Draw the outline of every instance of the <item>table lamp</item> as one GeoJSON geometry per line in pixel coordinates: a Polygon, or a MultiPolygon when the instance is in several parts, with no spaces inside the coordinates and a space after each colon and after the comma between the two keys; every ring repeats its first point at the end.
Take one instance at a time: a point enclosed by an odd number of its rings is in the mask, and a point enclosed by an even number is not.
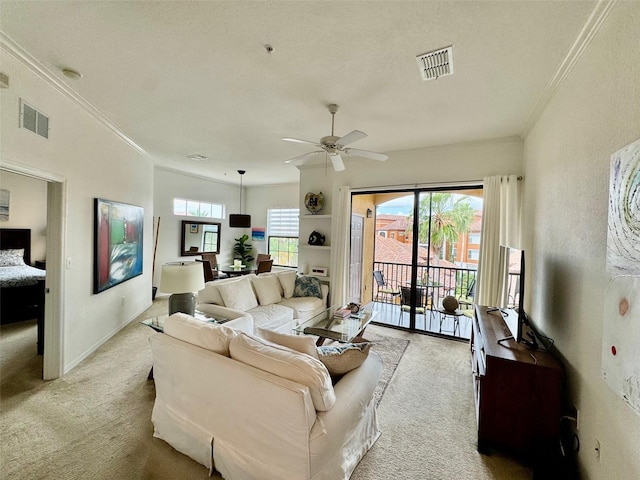
{"type": "Polygon", "coordinates": [[[196,302],[194,292],[204,288],[204,277],[202,263],[198,262],[170,262],[162,266],[161,281],[159,289],[163,292],[172,293],[169,299],[169,316],[179,311],[194,316],[196,302]]]}

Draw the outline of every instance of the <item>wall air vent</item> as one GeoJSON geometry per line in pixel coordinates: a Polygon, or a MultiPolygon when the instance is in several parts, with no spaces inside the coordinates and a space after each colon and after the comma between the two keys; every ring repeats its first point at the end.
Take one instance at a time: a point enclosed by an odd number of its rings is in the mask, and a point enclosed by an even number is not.
{"type": "Polygon", "coordinates": [[[49,139],[49,117],[44,114],[20,99],[20,127],[25,128],[45,138],[49,139]]]}
{"type": "Polygon", "coordinates": [[[435,79],[444,76],[451,75],[454,73],[453,69],[452,46],[448,46],[437,50],[418,55],[416,58],[421,77],[423,81],[435,79]]]}

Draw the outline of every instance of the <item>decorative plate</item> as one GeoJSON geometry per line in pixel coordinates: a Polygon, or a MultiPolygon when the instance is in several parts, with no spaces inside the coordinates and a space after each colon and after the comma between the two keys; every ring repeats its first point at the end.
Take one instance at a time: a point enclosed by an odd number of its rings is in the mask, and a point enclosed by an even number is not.
{"type": "Polygon", "coordinates": [[[308,192],[305,197],[304,203],[306,208],[313,214],[316,214],[321,211],[324,207],[324,196],[321,191],[317,194],[310,192],[308,192]]]}

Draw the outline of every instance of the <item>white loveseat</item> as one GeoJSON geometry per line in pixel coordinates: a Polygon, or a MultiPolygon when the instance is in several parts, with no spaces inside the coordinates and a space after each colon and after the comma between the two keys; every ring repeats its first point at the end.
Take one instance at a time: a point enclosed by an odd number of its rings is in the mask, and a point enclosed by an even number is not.
{"type": "MultiPolygon", "coordinates": [[[[211,469],[216,469],[227,480],[347,480],[360,460],[376,440],[379,435],[373,394],[382,370],[382,360],[372,351],[361,366],[348,372],[333,385],[324,364],[312,356],[229,327],[243,324],[242,320],[216,325],[199,321],[184,314],[175,314],[165,321],[165,334],[157,333],[150,337],[153,360],[156,397],[152,415],[155,436],[166,441],[176,449],[211,469]]],[[[313,347],[313,337],[305,337],[313,347]]]]}
{"type": "MultiPolygon", "coordinates": [[[[327,307],[328,286],[320,285],[320,298],[316,296],[294,296],[297,276],[296,271],[281,271],[257,275],[253,274],[205,283],[205,288],[199,291],[197,309],[212,316],[234,319],[246,316],[253,320],[254,328],[268,329],[290,334],[293,328],[303,321],[321,312],[327,307]]],[[[299,283],[304,278],[298,278],[299,283]]]]}

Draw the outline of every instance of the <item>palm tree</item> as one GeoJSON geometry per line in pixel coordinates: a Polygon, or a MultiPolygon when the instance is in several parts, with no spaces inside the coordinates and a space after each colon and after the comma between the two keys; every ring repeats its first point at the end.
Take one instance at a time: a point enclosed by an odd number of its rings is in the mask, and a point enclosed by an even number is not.
{"type": "MultiPolygon", "coordinates": [[[[474,218],[474,212],[467,197],[444,192],[435,192],[430,195],[426,195],[420,200],[419,211],[419,242],[423,244],[428,243],[433,250],[442,258],[442,248],[446,241],[447,249],[445,257],[452,261],[452,247],[457,242],[459,235],[468,233],[474,218]],[[429,237],[429,225],[431,221],[430,239],[429,237]]],[[[412,226],[412,221],[408,224],[412,226]]]]}

